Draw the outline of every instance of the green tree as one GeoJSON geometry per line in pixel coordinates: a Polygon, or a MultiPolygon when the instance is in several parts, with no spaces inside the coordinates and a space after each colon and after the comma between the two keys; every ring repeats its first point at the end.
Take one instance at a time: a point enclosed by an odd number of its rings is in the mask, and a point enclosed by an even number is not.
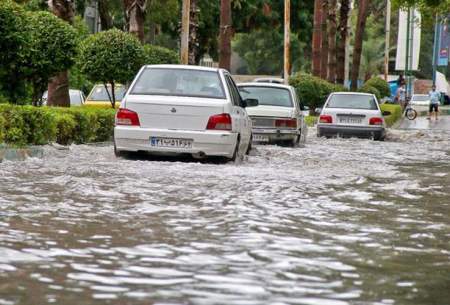
{"type": "Polygon", "coordinates": [[[5,97],[12,103],[17,103],[26,96],[25,80],[22,68],[23,64],[23,53],[26,44],[29,39],[25,26],[26,25],[25,12],[22,7],[9,0],[6,0],[0,3],[0,78],[0,89],[5,97]]]}
{"type": "Polygon", "coordinates": [[[156,64],[178,64],[180,63],[180,59],[178,53],[166,48],[147,44],[148,45],[144,45],[145,57],[145,64],[151,65],[156,64]]]}
{"type": "Polygon", "coordinates": [[[33,104],[38,105],[42,95],[46,88],[50,79],[62,71],[69,69],[74,63],[74,59],[76,54],[77,40],[77,34],[74,28],[49,12],[39,11],[41,12],[27,13],[27,30],[30,36],[26,46],[26,53],[24,56],[24,71],[33,88],[33,104]]]}
{"type": "Polygon", "coordinates": [[[79,57],[78,60],[81,72],[85,74],[91,81],[103,83],[106,88],[109,83],[111,85],[111,94],[110,98],[111,105],[114,109],[116,103],[115,92],[115,84],[120,83],[125,84],[131,81],[140,68],[145,62],[146,58],[144,49],[136,37],[128,33],[115,29],[98,33],[89,37],[81,44],[79,57]]]}

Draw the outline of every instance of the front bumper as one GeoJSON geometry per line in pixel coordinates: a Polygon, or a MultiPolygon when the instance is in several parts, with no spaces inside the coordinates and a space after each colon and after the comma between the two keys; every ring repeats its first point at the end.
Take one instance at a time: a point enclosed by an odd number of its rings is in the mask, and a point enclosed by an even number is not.
{"type": "Polygon", "coordinates": [[[190,154],[195,155],[232,157],[235,149],[238,135],[235,133],[223,131],[201,131],[179,130],[156,129],[122,126],[116,126],[114,129],[114,139],[117,151],[129,151],[134,152],[141,151],[158,153],[177,154],[190,154]],[[151,145],[150,137],[185,139],[189,139],[193,140],[192,147],[188,148],[170,147],[155,147],[151,145]]]}
{"type": "Polygon", "coordinates": [[[334,136],[351,137],[374,138],[384,138],[385,134],[385,128],[382,126],[371,127],[361,126],[348,126],[326,125],[318,125],[317,128],[318,136],[334,136]]]}
{"type": "Polygon", "coordinates": [[[254,142],[267,142],[272,143],[270,142],[284,141],[295,140],[301,134],[299,130],[294,129],[290,129],[260,128],[253,128],[252,131],[254,139],[254,142]]]}

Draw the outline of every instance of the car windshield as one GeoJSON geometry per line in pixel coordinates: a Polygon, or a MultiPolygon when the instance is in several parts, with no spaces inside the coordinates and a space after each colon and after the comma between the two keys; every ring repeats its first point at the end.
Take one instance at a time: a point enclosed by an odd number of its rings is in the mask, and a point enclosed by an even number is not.
{"type": "Polygon", "coordinates": [[[212,71],[205,71],[184,69],[152,68],[146,68],[142,73],[134,85],[130,94],[143,95],[160,95],[175,96],[198,97],[225,99],[225,95],[219,76],[218,72],[212,71]]]}
{"type": "Polygon", "coordinates": [[[285,107],[293,107],[293,104],[290,92],[288,89],[272,87],[247,86],[246,86],[239,87],[240,93],[243,99],[257,99],[260,105],[276,106],[285,107]]]}
{"type": "Polygon", "coordinates": [[[81,94],[79,91],[71,90],[69,91],[70,99],[70,104],[74,106],[80,106],[82,105],[82,101],[81,94]]]}
{"type": "MultiPolygon", "coordinates": [[[[88,98],[88,100],[93,101],[109,101],[108,93],[107,92],[104,85],[96,85],[88,98]]],[[[115,87],[115,93],[116,101],[121,101],[123,98],[125,94],[126,89],[122,86],[118,87],[115,87]]],[[[111,87],[108,86],[108,90],[110,95],[111,95],[111,87]]]]}
{"type": "Polygon", "coordinates": [[[428,101],[430,99],[428,95],[413,95],[412,97],[412,101],[428,101]]]}
{"type": "Polygon", "coordinates": [[[369,95],[349,94],[333,94],[328,101],[327,108],[334,108],[355,109],[374,110],[378,110],[377,102],[374,97],[369,95]]]}

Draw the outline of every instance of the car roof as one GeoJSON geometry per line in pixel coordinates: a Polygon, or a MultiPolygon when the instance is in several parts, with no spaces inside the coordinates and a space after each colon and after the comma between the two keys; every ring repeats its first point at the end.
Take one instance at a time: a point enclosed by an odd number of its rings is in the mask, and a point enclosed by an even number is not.
{"type": "Polygon", "coordinates": [[[239,87],[247,86],[250,87],[266,87],[275,88],[290,89],[293,87],[291,86],[282,84],[274,83],[255,82],[249,82],[245,83],[240,83],[236,85],[239,87]]]}
{"type": "Polygon", "coordinates": [[[252,81],[254,82],[263,83],[267,82],[268,83],[277,83],[282,84],[284,83],[284,79],[280,78],[272,77],[260,77],[262,78],[257,78],[252,81]]]}
{"type": "Polygon", "coordinates": [[[372,96],[375,94],[360,92],[348,92],[342,91],[344,92],[333,92],[330,94],[337,95],[361,95],[368,96],[372,96]]]}
{"type": "Polygon", "coordinates": [[[189,70],[204,71],[217,72],[222,71],[226,71],[226,70],[219,68],[206,67],[202,66],[188,65],[168,64],[162,64],[160,65],[145,65],[145,68],[154,68],[173,69],[182,69],[189,70]]]}

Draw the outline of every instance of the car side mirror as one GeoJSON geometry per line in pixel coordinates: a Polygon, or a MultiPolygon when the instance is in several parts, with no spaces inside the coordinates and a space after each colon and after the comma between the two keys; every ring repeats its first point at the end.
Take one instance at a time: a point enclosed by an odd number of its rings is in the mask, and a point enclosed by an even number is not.
{"type": "Polygon", "coordinates": [[[322,108],[316,108],[315,111],[316,114],[319,115],[321,114],[322,110],[322,108]]]}
{"type": "Polygon", "coordinates": [[[256,99],[249,98],[244,100],[243,99],[243,104],[244,108],[251,107],[255,107],[259,105],[259,101],[256,99]]]}
{"type": "Polygon", "coordinates": [[[384,116],[388,116],[392,114],[390,111],[383,111],[382,114],[384,116]]]}

